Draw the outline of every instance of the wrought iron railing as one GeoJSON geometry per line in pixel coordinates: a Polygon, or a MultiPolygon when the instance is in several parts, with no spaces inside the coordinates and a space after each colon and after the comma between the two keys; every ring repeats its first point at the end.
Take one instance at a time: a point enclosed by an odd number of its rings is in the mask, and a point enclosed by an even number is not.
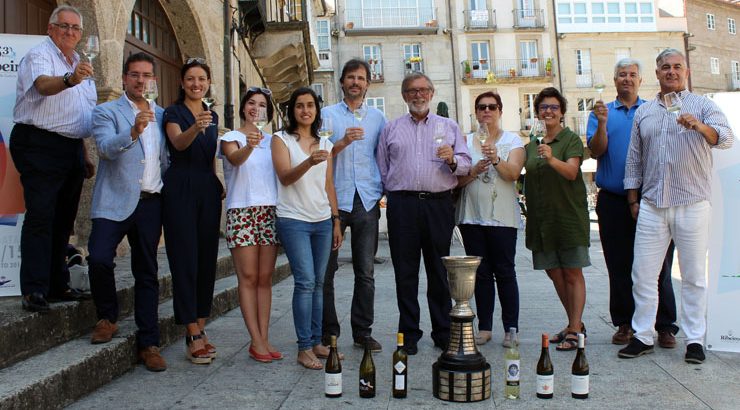
{"type": "Polygon", "coordinates": [[[372,82],[380,82],[384,81],[383,66],[383,61],[379,59],[368,59],[366,60],[370,67],[370,72],[371,74],[369,80],[372,82]]]}
{"type": "Polygon", "coordinates": [[[482,10],[464,10],[465,24],[465,30],[469,31],[476,30],[492,30],[496,29],[496,12],[492,9],[486,9],[482,10]]]}
{"type": "Polygon", "coordinates": [[[549,60],[551,69],[553,63],[551,59],[533,58],[529,59],[498,59],[491,61],[486,59],[474,60],[463,60],[461,64],[462,68],[463,78],[472,78],[493,79],[523,77],[539,77],[551,75],[551,71],[547,69],[549,60]]]}
{"type": "Polygon", "coordinates": [[[540,9],[513,9],[514,23],[514,28],[544,28],[544,11],[540,9]]]}
{"type": "Polygon", "coordinates": [[[593,74],[591,70],[581,70],[581,72],[576,74],[576,88],[593,88],[593,74]]]}

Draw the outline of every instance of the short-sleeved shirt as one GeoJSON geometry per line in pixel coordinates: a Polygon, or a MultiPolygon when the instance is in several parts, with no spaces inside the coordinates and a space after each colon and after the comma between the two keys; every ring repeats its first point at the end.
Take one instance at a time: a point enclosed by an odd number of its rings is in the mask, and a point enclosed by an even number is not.
{"type": "MultiPolygon", "coordinates": [[[[547,164],[546,160],[537,158],[537,145],[531,141],[526,148],[527,159],[525,165],[526,170],[525,193],[527,202],[526,247],[533,251],[550,251],[590,245],[588,212],[587,207],[586,189],[580,168],[574,181],[570,181],[563,177],[547,164]]],[[[584,150],[582,142],[579,136],[566,127],[555,138],[550,144],[553,156],[562,161],[575,157],[583,158],[584,150]]]]}
{"type": "MultiPolygon", "coordinates": [[[[223,159],[224,177],[227,186],[226,209],[250,207],[255,206],[274,206],[277,202],[277,181],[272,160],[270,145],[272,136],[263,132],[263,139],[258,148],[253,149],[246,161],[239,166],[235,166],[230,163],[223,153],[218,154],[223,159]]],[[[229,131],[221,137],[221,142],[237,142],[239,149],[247,145],[247,136],[239,131],[229,131]]]]}
{"type": "MultiPolygon", "coordinates": [[[[614,194],[625,196],[626,192],[624,186],[625,165],[632,127],[635,114],[638,108],[645,100],[638,98],[635,104],[628,108],[618,100],[611,102],[607,104],[608,114],[606,129],[608,141],[607,148],[603,155],[597,159],[597,168],[595,180],[597,186],[614,194]]],[[[587,139],[589,146],[598,126],[598,120],[592,111],[589,116],[587,134],[587,139]]]]}

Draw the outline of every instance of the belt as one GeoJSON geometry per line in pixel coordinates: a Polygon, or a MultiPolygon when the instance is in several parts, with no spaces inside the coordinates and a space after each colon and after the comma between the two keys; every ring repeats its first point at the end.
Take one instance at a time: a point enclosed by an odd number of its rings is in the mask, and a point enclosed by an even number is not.
{"type": "Polygon", "coordinates": [[[423,200],[428,199],[439,199],[444,198],[451,197],[451,191],[446,191],[439,192],[417,191],[393,191],[390,193],[404,196],[408,196],[423,200]]]}
{"type": "Polygon", "coordinates": [[[140,194],[140,200],[146,200],[150,199],[157,198],[160,196],[160,193],[154,192],[155,193],[141,191],[140,194]]]}

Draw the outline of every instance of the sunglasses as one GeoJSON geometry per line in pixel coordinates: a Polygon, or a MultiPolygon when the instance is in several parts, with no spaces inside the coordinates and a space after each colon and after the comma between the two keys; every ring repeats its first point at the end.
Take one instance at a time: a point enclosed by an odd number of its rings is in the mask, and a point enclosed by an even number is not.
{"type": "Polygon", "coordinates": [[[191,57],[193,58],[188,58],[185,63],[187,65],[195,63],[200,64],[206,64],[206,60],[204,58],[196,57],[191,57]]]}
{"type": "Polygon", "coordinates": [[[267,96],[271,96],[272,94],[271,90],[265,88],[254,86],[252,86],[248,88],[248,91],[253,92],[259,92],[267,96]]]}
{"type": "Polygon", "coordinates": [[[542,112],[550,110],[554,112],[556,112],[560,110],[560,105],[556,104],[540,104],[538,108],[540,112],[542,112]]]}
{"type": "Polygon", "coordinates": [[[487,109],[490,111],[497,111],[499,106],[497,105],[499,104],[478,104],[475,108],[479,111],[484,111],[487,109]]]}

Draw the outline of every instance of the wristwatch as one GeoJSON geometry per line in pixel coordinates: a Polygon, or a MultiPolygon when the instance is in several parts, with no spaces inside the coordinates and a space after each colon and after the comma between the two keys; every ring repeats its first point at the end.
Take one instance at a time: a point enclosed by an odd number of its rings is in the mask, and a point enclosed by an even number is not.
{"type": "Polygon", "coordinates": [[[501,160],[500,156],[499,158],[498,156],[496,162],[492,163],[492,166],[496,166],[500,164],[501,160]]]}
{"type": "Polygon", "coordinates": [[[68,72],[63,75],[63,83],[69,88],[70,88],[76,85],[74,83],[73,85],[70,81],[70,77],[71,78],[73,74],[72,72],[68,72]]]}

